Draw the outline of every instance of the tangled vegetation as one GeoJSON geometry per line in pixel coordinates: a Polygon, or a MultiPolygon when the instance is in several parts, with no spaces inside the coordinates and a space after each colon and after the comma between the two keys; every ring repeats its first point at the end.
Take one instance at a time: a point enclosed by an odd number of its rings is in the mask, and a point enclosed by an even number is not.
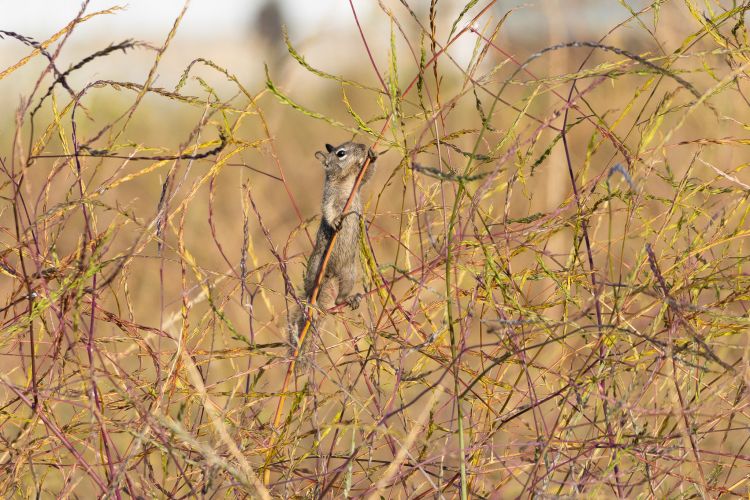
{"type": "Polygon", "coordinates": [[[250,88],[229,68],[197,55],[170,87],[159,87],[156,75],[182,20],[181,14],[161,45],[113,40],[66,69],[57,62],[78,28],[118,9],[91,12],[86,1],[77,17],[45,41],[2,30],[0,44],[25,44],[29,55],[0,71],[0,80],[26,71],[30,86],[15,112],[4,110],[12,145],[0,152],[0,360],[0,490],[5,497],[275,497],[494,498],[516,496],[658,497],[747,497],[750,486],[748,379],[750,282],[748,249],[750,109],[746,82],[750,53],[744,21],[750,2],[658,0],[637,9],[611,0],[625,15],[596,39],[533,40],[511,46],[506,32],[518,14],[494,0],[473,1],[457,6],[435,0],[424,4],[376,1],[377,30],[359,21],[359,2],[349,2],[357,38],[340,47],[342,59],[357,60],[344,74],[307,59],[304,50],[285,34],[287,72],[269,65],[263,88],[250,88]],[[315,148],[355,137],[380,152],[377,174],[366,190],[360,245],[365,299],[359,310],[310,311],[330,316],[323,329],[311,332],[314,353],[296,367],[285,333],[288,312],[295,302],[317,222],[315,148]],[[79,86],[72,78],[91,63],[149,53],[153,63],[139,83],[98,78],[79,86]],[[179,125],[144,131],[140,118],[166,109],[179,125]],[[315,85],[287,88],[289,71],[315,85]],[[46,61],[41,75],[28,70],[38,60],[46,61]]]}

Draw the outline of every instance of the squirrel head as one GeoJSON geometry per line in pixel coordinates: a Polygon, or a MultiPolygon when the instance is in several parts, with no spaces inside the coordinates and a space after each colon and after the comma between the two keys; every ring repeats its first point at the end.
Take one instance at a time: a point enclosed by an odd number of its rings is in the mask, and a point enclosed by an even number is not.
{"type": "Polygon", "coordinates": [[[319,151],[315,152],[315,156],[323,165],[326,172],[326,176],[330,178],[341,179],[358,174],[366,159],[369,157],[371,162],[375,161],[376,157],[375,153],[364,144],[349,141],[335,147],[329,144],[325,145],[326,153],[319,151]]]}

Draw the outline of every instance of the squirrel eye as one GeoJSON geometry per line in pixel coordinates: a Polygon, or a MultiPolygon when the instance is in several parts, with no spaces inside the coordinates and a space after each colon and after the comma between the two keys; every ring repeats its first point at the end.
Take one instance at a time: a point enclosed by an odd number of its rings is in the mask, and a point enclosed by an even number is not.
{"type": "Polygon", "coordinates": [[[339,150],[336,152],[336,156],[339,158],[343,158],[346,156],[346,152],[343,150],[339,150]]]}

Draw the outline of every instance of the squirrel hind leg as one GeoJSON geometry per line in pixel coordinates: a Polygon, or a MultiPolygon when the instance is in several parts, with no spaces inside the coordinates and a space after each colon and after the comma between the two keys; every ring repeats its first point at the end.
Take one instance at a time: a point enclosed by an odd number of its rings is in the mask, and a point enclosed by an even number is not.
{"type": "Polygon", "coordinates": [[[317,308],[323,311],[325,311],[335,305],[337,283],[335,279],[330,278],[326,278],[321,284],[319,293],[317,299],[317,308]]]}
{"type": "Polygon", "coordinates": [[[347,304],[352,309],[358,309],[362,296],[363,295],[358,293],[352,294],[352,291],[356,283],[357,275],[355,266],[349,266],[349,269],[344,269],[339,278],[339,289],[336,301],[336,305],[347,304]]]}
{"type": "Polygon", "coordinates": [[[364,295],[360,293],[355,293],[348,296],[342,300],[339,304],[344,304],[349,305],[350,309],[355,310],[359,308],[362,299],[364,295]]]}

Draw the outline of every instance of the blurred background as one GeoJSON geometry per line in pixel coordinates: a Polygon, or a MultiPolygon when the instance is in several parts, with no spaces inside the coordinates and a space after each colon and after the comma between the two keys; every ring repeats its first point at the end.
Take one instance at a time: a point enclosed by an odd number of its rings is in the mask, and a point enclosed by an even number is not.
{"type": "MultiPolygon", "coordinates": [[[[351,67],[360,63],[357,29],[348,2],[337,0],[304,1],[298,0],[224,0],[218,4],[209,0],[193,0],[161,68],[159,83],[165,87],[176,84],[175,78],[196,55],[208,58],[223,66],[228,66],[251,87],[264,81],[263,64],[282,64],[287,58],[280,31],[282,25],[286,27],[292,40],[312,63],[324,62],[328,69],[351,67]],[[346,47],[341,45],[341,40],[348,40],[346,47]]],[[[590,0],[546,0],[542,2],[505,1],[496,2],[492,12],[496,20],[511,10],[516,10],[501,36],[519,50],[540,48],[552,40],[556,43],[582,38],[597,40],[615,24],[629,17],[629,10],[621,3],[590,0]]],[[[137,0],[121,4],[96,0],[89,3],[89,12],[120,6],[122,10],[81,26],[61,57],[61,66],[108,44],[132,37],[157,45],[162,42],[183,6],[180,0],[147,1],[137,0]]],[[[41,40],[48,38],[74,18],[80,7],[77,3],[48,0],[25,2],[2,0],[2,29],[13,31],[41,40]]],[[[376,2],[358,0],[353,3],[364,26],[376,35],[389,32],[388,20],[376,2]]],[[[129,64],[117,65],[104,60],[107,78],[142,78],[144,68],[138,59],[131,56],[129,64]]],[[[0,98],[3,106],[15,105],[25,83],[18,77],[3,80],[0,98]]],[[[0,63],[7,67],[28,51],[18,44],[6,42],[0,55],[0,63]]],[[[444,27],[449,26],[463,6],[461,1],[441,0],[440,7],[446,15],[437,21],[444,27]]],[[[460,41],[450,51],[464,61],[473,43],[460,41]]],[[[388,36],[373,36],[374,50],[387,50],[388,36]]],[[[650,2],[640,0],[626,2],[636,12],[650,2]]],[[[103,74],[93,67],[77,74],[82,78],[103,74]]],[[[429,2],[413,2],[415,11],[423,13],[429,8],[429,2]]],[[[384,4],[393,9],[399,7],[399,1],[385,0],[384,4]]],[[[631,29],[629,34],[636,38],[644,35],[631,29]]],[[[619,29],[615,37],[629,36],[619,29]]]]}

